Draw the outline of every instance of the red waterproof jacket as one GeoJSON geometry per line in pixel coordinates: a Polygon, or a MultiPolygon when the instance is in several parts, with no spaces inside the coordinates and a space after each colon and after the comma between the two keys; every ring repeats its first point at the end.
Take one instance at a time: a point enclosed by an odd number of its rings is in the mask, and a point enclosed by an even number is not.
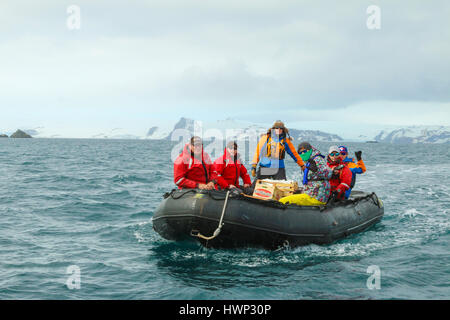
{"type": "Polygon", "coordinates": [[[239,188],[239,178],[241,177],[243,181],[243,184],[251,184],[251,180],[248,174],[247,170],[238,157],[234,160],[232,156],[228,152],[225,147],[224,155],[215,160],[214,165],[214,171],[220,176],[217,180],[219,186],[223,188],[228,188],[231,184],[239,188]]]}
{"type": "Polygon", "coordinates": [[[212,181],[216,184],[217,174],[213,169],[213,165],[209,156],[209,155],[202,150],[202,159],[195,158],[191,153],[188,142],[184,147],[182,152],[175,161],[174,166],[174,183],[180,188],[197,188],[199,184],[206,184],[212,181]]]}
{"type": "Polygon", "coordinates": [[[338,166],[342,167],[340,171],[340,173],[338,177],[333,176],[330,180],[331,190],[331,192],[337,191],[338,193],[338,199],[344,199],[345,197],[345,193],[350,187],[352,180],[352,173],[348,166],[344,165],[340,162],[334,163],[330,163],[332,162],[328,161],[328,166],[332,169],[333,169],[338,166]]]}

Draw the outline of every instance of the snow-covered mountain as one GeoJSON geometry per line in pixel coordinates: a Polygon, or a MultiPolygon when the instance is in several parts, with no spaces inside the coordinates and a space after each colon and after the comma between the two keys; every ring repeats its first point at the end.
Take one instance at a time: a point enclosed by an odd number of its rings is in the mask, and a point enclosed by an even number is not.
{"type": "Polygon", "coordinates": [[[29,128],[22,130],[25,132],[30,135],[34,138],[62,138],[60,137],[62,136],[55,132],[51,132],[51,131],[41,126],[42,127],[29,128]]]}
{"type": "Polygon", "coordinates": [[[243,140],[251,136],[258,136],[267,130],[265,127],[245,121],[238,121],[231,119],[221,120],[209,122],[192,120],[183,117],[170,128],[168,127],[151,127],[146,137],[148,139],[155,140],[159,139],[170,140],[178,140],[179,137],[189,137],[193,135],[199,135],[208,140],[213,138],[219,140],[243,140]]]}
{"type": "Polygon", "coordinates": [[[305,130],[289,129],[290,134],[293,139],[298,142],[301,141],[328,142],[339,142],[344,140],[339,136],[335,134],[327,133],[322,131],[312,130],[305,130]]]}
{"type": "Polygon", "coordinates": [[[143,136],[130,134],[126,129],[120,128],[107,129],[94,134],[86,132],[83,132],[83,134],[68,134],[67,136],[57,133],[53,127],[53,129],[42,127],[36,127],[34,128],[30,128],[23,130],[25,132],[30,135],[34,138],[81,138],[104,139],[139,139],[143,138],[143,136]]]}
{"type": "MultiPolygon", "coordinates": [[[[85,138],[108,139],[134,139],[167,140],[179,141],[181,137],[185,141],[193,135],[197,135],[201,136],[206,140],[210,140],[214,139],[227,141],[232,140],[236,140],[241,141],[258,139],[260,135],[266,132],[270,124],[259,124],[241,120],[229,119],[208,122],[204,121],[197,121],[183,117],[177,121],[173,121],[164,125],[160,124],[151,127],[146,131],[136,128],[131,132],[125,128],[104,129],[85,131],[80,135],[80,131],[70,132],[66,132],[65,135],[61,135],[57,128],[49,128],[43,127],[25,128],[23,131],[35,138],[85,138]]],[[[379,142],[390,143],[450,143],[450,126],[411,126],[407,127],[392,127],[382,130],[374,138],[370,138],[361,134],[358,139],[363,141],[372,140],[379,142]]],[[[343,140],[339,135],[316,130],[300,130],[293,128],[289,128],[290,136],[297,142],[303,141],[320,142],[339,142],[343,140]]],[[[5,133],[9,136],[14,132],[6,131],[5,133]]]]}
{"type": "Polygon", "coordinates": [[[94,135],[90,138],[99,139],[104,139],[102,138],[109,139],[140,139],[143,137],[137,135],[129,134],[126,129],[120,128],[113,128],[115,129],[108,130],[104,132],[97,134],[94,135]]]}
{"type": "MultiPolygon", "coordinates": [[[[182,117],[178,121],[162,125],[162,124],[150,127],[148,131],[140,133],[136,128],[132,133],[125,128],[101,129],[97,131],[86,131],[81,134],[66,132],[67,136],[61,135],[55,129],[40,127],[30,128],[23,130],[35,138],[82,138],[105,139],[133,139],[166,140],[178,141],[182,139],[186,142],[191,136],[196,135],[200,136],[206,140],[219,140],[228,141],[232,140],[243,141],[251,141],[258,140],[261,134],[265,134],[271,124],[259,124],[241,120],[229,119],[214,121],[198,121],[182,117]]],[[[290,135],[296,142],[305,141],[319,142],[318,141],[335,142],[344,141],[341,137],[337,135],[321,131],[311,130],[300,130],[293,128],[289,128],[290,135]]]]}
{"type": "MultiPolygon", "coordinates": [[[[213,122],[196,121],[191,119],[181,118],[173,127],[171,131],[168,127],[162,128],[156,126],[150,128],[145,139],[160,140],[158,139],[171,140],[177,140],[181,137],[196,135],[202,136],[206,140],[213,138],[219,140],[242,140],[257,139],[262,134],[267,132],[268,126],[239,120],[230,119],[220,120],[213,122]]],[[[327,141],[334,142],[343,141],[343,139],[337,135],[320,131],[291,129],[288,129],[292,138],[296,141],[327,141]]]]}
{"type": "Polygon", "coordinates": [[[399,128],[392,130],[383,130],[373,139],[379,142],[394,143],[450,143],[450,127],[442,126],[409,126],[411,127],[399,128]]]}
{"type": "Polygon", "coordinates": [[[163,128],[156,126],[154,126],[149,129],[145,137],[146,139],[150,139],[159,140],[164,139],[169,136],[172,130],[171,128],[163,128]]]}

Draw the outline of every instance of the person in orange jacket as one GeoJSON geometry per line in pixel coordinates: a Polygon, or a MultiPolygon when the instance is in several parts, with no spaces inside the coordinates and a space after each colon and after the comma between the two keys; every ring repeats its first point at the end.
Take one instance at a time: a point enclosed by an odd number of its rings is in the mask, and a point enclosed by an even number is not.
{"type": "Polygon", "coordinates": [[[217,173],[214,171],[213,164],[208,154],[203,149],[203,144],[201,138],[197,136],[191,138],[190,143],[187,143],[183,149],[182,153],[176,158],[174,165],[174,181],[178,188],[195,188],[209,190],[215,189],[218,177],[217,173]]]}
{"type": "Polygon", "coordinates": [[[348,166],[342,163],[340,156],[340,149],[336,146],[330,147],[327,159],[327,164],[333,171],[332,177],[330,180],[331,190],[331,194],[334,194],[337,200],[341,200],[345,199],[345,194],[350,188],[351,183],[352,179],[352,173],[348,166]]]}
{"type": "Polygon", "coordinates": [[[217,180],[219,186],[224,189],[229,189],[238,188],[242,189],[238,179],[242,177],[243,183],[243,188],[248,188],[251,184],[251,180],[246,168],[242,163],[239,156],[237,143],[234,141],[230,141],[227,145],[222,156],[218,158],[214,161],[214,170],[219,176],[217,180]]]}
{"type": "Polygon", "coordinates": [[[347,189],[346,196],[346,200],[350,197],[352,189],[354,188],[356,181],[356,175],[358,174],[362,174],[366,172],[366,167],[364,162],[362,159],[362,151],[359,151],[355,152],[356,159],[356,163],[353,158],[349,158],[348,155],[348,148],[344,146],[340,146],[339,148],[340,152],[341,155],[340,155],[342,162],[348,166],[352,173],[352,180],[349,191],[347,189]]]}
{"type": "Polygon", "coordinates": [[[277,120],[265,135],[264,133],[258,142],[252,163],[252,176],[256,178],[254,183],[259,179],[263,179],[286,180],[285,164],[284,163],[285,154],[288,153],[301,168],[305,171],[305,164],[296,150],[289,135],[289,131],[281,120],[277,120]],[[259,169],[256,168],[259,163],[259,169]]]}

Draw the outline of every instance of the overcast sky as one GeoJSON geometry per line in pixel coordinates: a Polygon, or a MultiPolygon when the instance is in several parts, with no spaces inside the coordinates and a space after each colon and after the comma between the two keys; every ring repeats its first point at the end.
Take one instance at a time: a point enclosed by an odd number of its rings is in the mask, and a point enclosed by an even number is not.
{"type": "Polygon", "coordinates": [[[127,129],[132,134],[144,134],[151,127],[183,116],[199,120],[216,120],[231,117],[265,124],[281,118],[291,127],[323,130],[351,138],[372,133],[386,125],[450,125],[450,4],[449,0],[417,1],[367,1],[213,0],[99,0],[73,1],[51,0],[30,1],[17,0],[0,2],[0,132],[22,128],[45,127],[64,135],[83,136],[82,132],[97,132],[118,127],[127,129]],[[370,5],[376,5],[381,9],[380,29],[369,29],[366,22],[372,15],[365,12],[370,5]],[[80,10],[80,29],[71,30],[66,23],[75,16],[66,9],[75,4],[80,10]]]}

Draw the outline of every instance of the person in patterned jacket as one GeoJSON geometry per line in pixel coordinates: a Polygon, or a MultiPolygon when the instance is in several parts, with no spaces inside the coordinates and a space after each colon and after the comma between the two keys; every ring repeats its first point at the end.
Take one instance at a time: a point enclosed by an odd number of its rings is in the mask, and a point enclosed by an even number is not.
{"type": "Polygon", "coordinates": [[[302,142],[298,147],[298,153],[306,165],[306,168],[303,175],[303,193],[304,193],[317,200],[322,203],[326,203],[330,197],[331,191],[330,180],[334,171],[327,165],[326,157],[321,154],[319,150],[311,146],[311,144],[307,142],[302,142]]]}

